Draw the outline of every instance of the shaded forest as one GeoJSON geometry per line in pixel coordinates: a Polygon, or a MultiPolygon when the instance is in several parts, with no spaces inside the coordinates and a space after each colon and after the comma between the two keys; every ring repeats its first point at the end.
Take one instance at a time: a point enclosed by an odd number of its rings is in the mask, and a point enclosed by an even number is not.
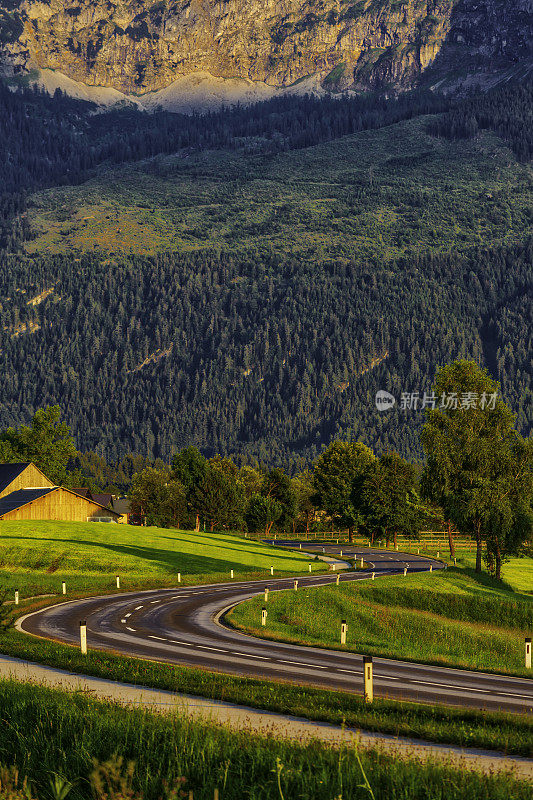
{"type": "Polygon", "coordinates": [[[391,101],[372,97],[345,99],[286,98],[200,117],[123,111],[89,116],[86,104],[57,95],[53,98],[27,91],[14,93],[0,87],[0,296],[1,318],[0,428],[21,423],[42,406],[59,404],[81,450],[95,450],[114,461],[128,453],[167,460],[174,451],[193,443],[207,455],[222,453],[300,468],[334,437],[362,440],[378,453],[391,447],[408,457],[419,457],[420,412],[377,412],[373,398],[377,389],[386,389],[399,398],[402,391],[429,391],[436,367],[459,357],[476,358],[501,382],[505,399],[518,414],[517,426],[524,435],[531,431],[533,411],[531,392],[531,276],[533,240],[510,245],[476,246],[464,251],[432,251],[381,264],[363,257],[320,259],[299,254],[211,249],[193,253],[162,253],[152,257],[113,253],[22,256],[21,246],[31,234],[24,213],[28,192],[38,187],[80,182],[103,165],[186,149],[233,148],[264,152],[301,148],[361,130],[377,128],[422,114],[433,113],[428,124],[434,136],[465,139],[486,128],[500,135],[522,161],[531,158],[532,85],[503,87],[488,95],[459,101],[428,95],[407,95],[391,101]]]}
{"type": "Polygon", "coordinates": [[[192,442],[206,453],[239,453],[272,463],[308,460],[334,437],[360,439],[378,452],[390,446],[404,455],[418,456],[420,412],[377,412],[374,393],[382,387],[400,397],[401,391],[429,391],[435,368],[463,355],[491,363],[505,390],[505,398],[519,413],[518,426],[524,434],[531,429],[533,409],[530,391],[531,325],[526,324],[518,303],[527,296],[533,258],[533,242],[512,248],[478,249],[466,255],[449,254],[406,260],[381,271],[352,263],[309,263],[302,258],[282,259],[210,252],[115,258],[111,264],[97,255],[43,257],[25,265],[23,294],[20,275],[13,273],[9,259],[0,261],[0,300],[4,325],[12,332],[39,325],[39,336],[5,335],[1,349],[5,367],[0,376],[2,428],[31,415],[36,405],[60,405],[82,451],[102,447],[109,458],[116,459],[128,451],[169,460],[171,453],[192,442]],[[35,306],[27,302],[52,285],[54,290],[35,306]]]}

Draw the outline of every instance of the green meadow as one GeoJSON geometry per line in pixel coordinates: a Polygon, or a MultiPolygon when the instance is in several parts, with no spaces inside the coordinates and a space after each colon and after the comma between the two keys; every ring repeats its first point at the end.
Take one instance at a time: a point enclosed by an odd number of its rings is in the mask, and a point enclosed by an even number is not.
{"type": "MultiPolygon", "coordinates": [[[[246,576],[259,578],[270,575],[270,566],[274,566],[274,574],[308,573],[309,559],[298,554],[233,535],[100,523],[32,522],[4,522],[0,523],[0,587],[20,590],[22,596],[60,592],[62,580],[67,582],[67,591],[84,592],[106,591],[115,587],[115,576],[120,574],[122,590],[176,585],[178,572],[182,575],[182,583],[197,583],[229,580],[231,568],[236,578],[246,576]]],[[[323,562],[313,561],[312,570],[326,569],[323,562]]]]}
{"type": "MultiPolygon", "coordinates": [[[[235,626],[259,636],[304,644],[351,650],[356,652],[455,667],[530,676],[524,665],[524,638],[531,635],[533,627],[533,596],[514,589],[510,583],[498,583],[485,574],[479,576],[470,568],[458,567],[439,572],[387,577],[361,583],[330,584],[325,587],[271,593],[268,605],[267,627],[261,627],[260,620],[264,598],[253,598],[230,611],[229,620],[235,626]],[[340,645],[340,623],[348,621],[347,646],[340,645]]],[[[523,566],[526,577],[531,567],[531,559],[517,559],[516,572],[523,566]]]]}

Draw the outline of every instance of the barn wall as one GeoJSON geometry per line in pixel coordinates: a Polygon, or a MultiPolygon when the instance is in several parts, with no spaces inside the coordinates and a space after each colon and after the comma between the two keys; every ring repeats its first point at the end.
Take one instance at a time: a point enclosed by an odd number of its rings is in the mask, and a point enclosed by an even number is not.
{"type": "Polygon", "coordinates": [[[56,485],[47,478],[31,463],[18,477],[13,480],[11,484],[0,493],[0,498],[20,489],[43,487],[52,487],[56,485]]]}
{"type": "Polygon", "coordinates": [[[86,522],[89,518],[100,517],[113,517],[113,513],[84,498],[79,497],[59,487],[58,489],[20,508],[4,514],[3,519],[13,521],[36,520],[44,520],[86,522]]]}

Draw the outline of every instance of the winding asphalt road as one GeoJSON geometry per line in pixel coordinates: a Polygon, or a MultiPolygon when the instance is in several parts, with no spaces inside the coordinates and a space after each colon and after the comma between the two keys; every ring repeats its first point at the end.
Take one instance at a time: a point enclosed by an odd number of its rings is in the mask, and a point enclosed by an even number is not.
{"type": "MultiPolygon", "coordinates": [[[[224,625],[224,614],[237,603],[263,593],[265,586],[274,591],[293,588],[293,578],[268,577],[260,581],[234,581],[222,584],[145,591],[72,601],[41,610],[20,619],[17,624],[20,631],[71,644],[79,643],[79,621],[87,620],[88,648],[114,651],[127,655],[233,674],[360,693],[362,689],[362,656],[352,653],[293,645],[258,639],[238,632],[224,625]]],[[[533,714],[533,680],[422,665],[374,657],[374,691],[376,696],[533,714]]],[[[409,572],[443,568],[442,562],[406,553],[342,546],[343,556],[364,558],[370,569],[341,573],[340,581],[369,580],[372,569],[378,576],[401,572],[408,565],[409,572]]],[[[336,581],[336,572],[299,578],[299,590],[336,581]]],[[[305,551],[322,554],[322,546],[305,543],[305,551]]],[[[338,554],[341,547],[325,546],[326,555],[338,554]]],[[[348,631],[348,637],[356,638],[356,631],[348,631]]]]}

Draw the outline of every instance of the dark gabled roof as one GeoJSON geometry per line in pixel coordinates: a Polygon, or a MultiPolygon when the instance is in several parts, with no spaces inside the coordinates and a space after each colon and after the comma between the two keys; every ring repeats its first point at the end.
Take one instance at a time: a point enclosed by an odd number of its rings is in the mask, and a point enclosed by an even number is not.
{"type": "Polygon", "coordinates": [[[91,494],[90,489],[86,488],[72,487],[71,491],[80,496],[87,498],[89,498],[91,494]]]}
{"type": "Polygon", "coordinates": [[[51,488],[28,489],[23,489],[15,491],[0,499],[0,516],[21,507],[54,491],[58,488],[56,487],[49,487],[51,488]]]}
{"type": "Polygon", "coordinates": [[[90,492],[90,496],[93,501],[98,504],[104,507],[109,508],[111,507],[113,499],[111,494],[107,493],[98,493],[90,492]]]}
{"type": "Polygon", "coordinates": [[[22,463],[6,463],[0,464],[0,492],[6,489],[32,462],[24,462],[22,463]]]}
{"type": "Polygon", "coordinates": [[[117,499],[115,498],[112,503],[112,507],[115,512],[121,515],[125,515],[131,513],[131,504],[129,499],[125,498],[121,498],[117,499]]]}

